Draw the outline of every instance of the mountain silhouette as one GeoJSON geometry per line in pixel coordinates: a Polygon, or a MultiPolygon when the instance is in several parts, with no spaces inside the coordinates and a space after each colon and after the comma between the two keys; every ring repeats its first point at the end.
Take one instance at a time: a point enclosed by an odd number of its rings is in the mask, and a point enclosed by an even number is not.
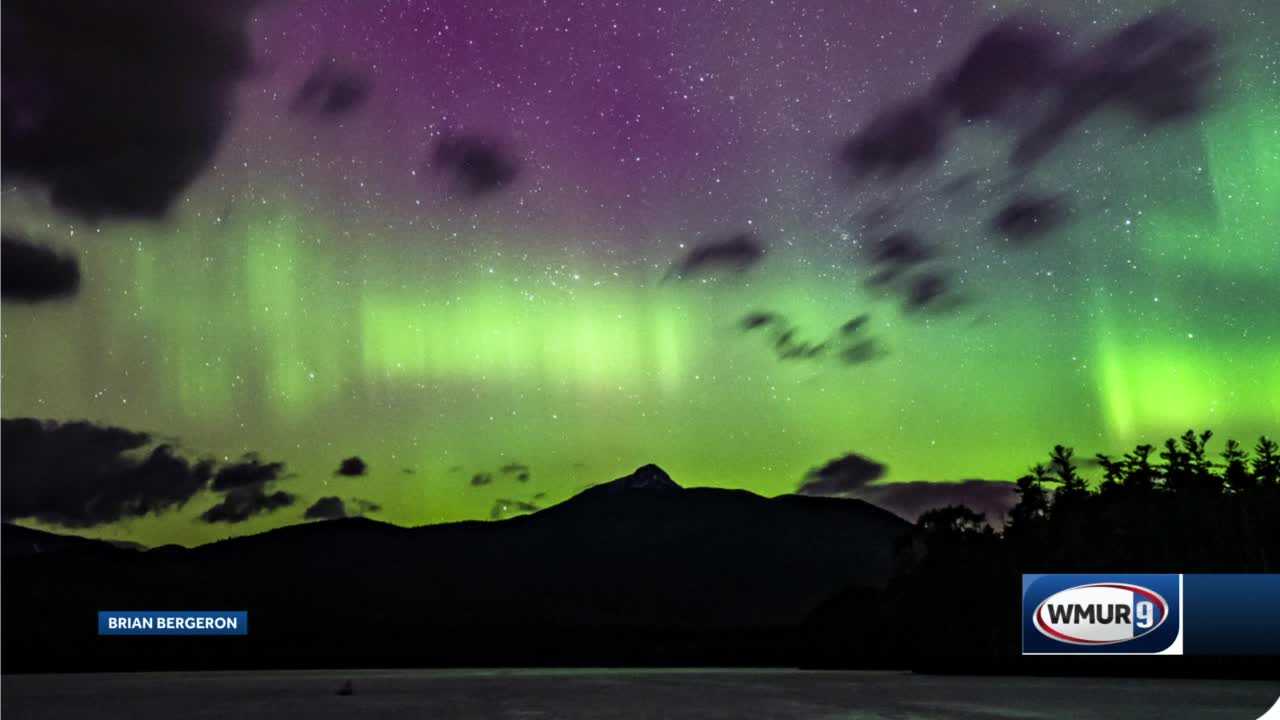
{"type": "Polygon", "coordinates": [[[583,493],[615,495],[631,492],[670,493],[684,489],[673,481],[667,473],[655,464],[649,464],[639,468],[632,474],[612,481],[593,486],[587,489],[583,493]]]}
{"type": "Polygon", "coordinates": [[[884,588],[892,571],[896,545],[912,527],[900,517],[860,500],[786,495],[769,499],[743,490],[681,487],[656,465],[646,465],[627,477],[593,486],[557,505],[525,516],[494,522],[473,521],[405,528],[360,517],[297,525],[186,549],[172,545],[141,553],[87,540],[62,551],[7,555],[11,535],[39,543],[37,531],[5,525],[5,667],[11,669],[448,664],[548,664],[700,661],[735,658],[765,648],[776,653],[782,629],[797,627],[817,607],[850,587],[884,588]],[[248,609],[251,634],[246,638],[97,638],[92,627],[97,611],[108,609],[248,609]]]}
{"type": "Polygon", "coordinates": [[[53,553],[100,554],[110,555],[118,549],[138,550],[143,548],[134,544],[98,540],[37,530],[5,522],[1,539],[4,560],[53,553]]]}

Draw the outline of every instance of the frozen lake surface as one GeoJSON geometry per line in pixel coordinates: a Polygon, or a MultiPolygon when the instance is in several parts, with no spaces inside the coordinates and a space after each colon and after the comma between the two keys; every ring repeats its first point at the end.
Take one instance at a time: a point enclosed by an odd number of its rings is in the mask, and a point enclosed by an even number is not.
{"type": "Polygon", "coordinates": [[[883,720],[1038,718],[1106,719],[1179,718],[1251,720],[1262,715],[1280,696],[1280,683],[1182,680],[936,677],[894,673],[769,670],[583,670],[371,670],[3,676],[0,709],[5,720],[36,718],[115,718],[138,720],[221,718],[444,718],[523,719],[587,718],[604,720],[749,718],[883,720]],[[339,698],[336,690],[349,678],[355,694],[339,698]]]}

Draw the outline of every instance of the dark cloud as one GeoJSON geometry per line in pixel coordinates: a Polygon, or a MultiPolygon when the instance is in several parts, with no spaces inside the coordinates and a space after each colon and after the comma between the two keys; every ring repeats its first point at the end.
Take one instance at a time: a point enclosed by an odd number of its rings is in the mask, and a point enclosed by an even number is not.
{"type": "Polygon", "coordinates": [[[480,196],[500,190],[512,183],[519,172],[519,160],[499,141],[474,135],[452,136],[445,135],[439,139],[434,148],[432,164],[436,171],[450,176],[460,191],[472,196],[480,196]]]}
{"type": "Polygon", "coordinates": [[[1053,82],[1060,60],[1058,39],[1050,29],[1027,21],[1011,19],[1000,23],[982,36],[954,69],[944,74],[933,89],[934,96],[946,107],[955,111],[962,119],[971,120],[995,115],[1006,109],[1014,100],[1044,91],[1053,82]]]}
{"type": "Polygon", "coordinates": [[[336,116],[345,114],[358,108],[366,102],[370,94],[371,85],[367,77],[348,68],[344,68],[332,60],[318,66],[306,79],[291,104],[291,112],[329,116],[336,116]]]}
{"type": "Polygon", "coordinates": [[[916,233],[904,230],[893,233],[870,245],[867,251],[868,259],[874,271],[869,281],[874,285],[887,284],[936,256],[936,251],[931,247],[916,233]]]}
{"type": "Polygon", "coordinates": [[[352,498],[346,501],[337,496],[329,496],[318,499],[304,511],[304,519],[318,519],[323,520],[362,516],[366,514],[381,511],[381,506],[377,503],[359,498],[352,498]]]}
{"type": "Polygon", "coordinates": [[[483,470],[475,472],[470,477],[469,484],[473,487],[481,487],[490,485],[499,480],[513,480],[520,483],[528,483],[532,480],[531,468],[523,463],[513,461],[502,465],[495,471],[483,470]]]}
{"type": "Polygon", "coordinates": [[[975,120],[1000,117],[1014,133],[1013,163],[1028,168],[1056,147],[1076,128],[1099,111],[1112,108],[1127,111],[1145,124],[1158,125],[1193,116],[1208,106],[1211,85],[1220,66],[1214,34],[1166,12],[1154,14],[1122,28],[1084,52],[1069,57],[1064,51],[1066,32],[1026,19],[1008,19],[985,32],[955,66],[943,72],[927,93],[877,114],[845,143],[839,159],[856,177],[873,176],[891,179],[910,169],[932,167],[949,149],[955,129],[975,120]]]}
{"type": "Polygon", "coordinates": [[[1019,195],[1012,199],[992,220],[992,231],[1012,240],[1019,244],[1024,244],[1044,236],[1061,225],[1066,220],[1066,210],[1064,200],[1057,196],[1033,195],[1019,195]]]}
{"type": "Polygon", "coordinates": [[[794,328],[784,328],[776,335],[773,346],[776,356],[781,360],[807,360],[816,358],[824,354],[828,350],[827,342],[814,342],[798,339],[797,335],[798,330],[794,328]]]}
{"type": "Polygon", "coordinates": [[[254,2],[247,0],[211,2],[151,2],[143,0],[15,0],[5,3],[0,71],[3,96],[2,164],[6,181],[18,175],[48,187],[55,205],[85,216],[161,216],[211,160],[232,118],[235,85],[252,69],[251,45],[244,28],[254,2]]]}
{"type": "Polygon", "coordinates": [[[874,361],[888,354],[880,341],[873,337],[866,337],[865,329],[871,320],[870,314],[864,313],[854,317],[842,324],[832,342],[837,348],[837,357],[844,365],[860,365],[874,361]]]}
{"type": "Polygon", "coordinates": [[[807,473],[795,492],[802,494],[859,498],[889,510],[913,522],[925,511],[950,505],[963,505],[984,514],[992,524],[999,524],[1017,501],[1016,486],[1010,482],[972,479],[954,482],[882,482],[888,466],[859,454],[849,453],[807,473]]]}
{"type": "MultiPolygon", "coordinates": [[[[1164,11],[1136,21],[1095,42],[1072,39],[1069,33],[1028,18],[1007,19],[982,34],[968,52],[942,73],[927,91],[876,114],[845,143],[839,159],[855,178],[879,178],[881,190],[891,195],[851,218],[852,229],[862,235],[883,233],[907,217],[927,217],[943,208],[967,212],[976,197],[956,195],[980,188],[984,206],[989,200],[1001,208],[991,220],[990,230],[1015,246],[1047,237],[1071,218],[1066,195],[1014,194],[1042,159],[1060,147],[1079,148],[1065,143],[1097,115],[1121,116],[1149,128],[1191,118],[1207,109],[1221,65],[1216,39],[1211,31],[1164,11]],[[999,170],[1005,179],[997,179],[995,166],[975,168],[953,180],[940,183],[940,159],[974,134],[960,131],[976,123],[990,128],[1009,148],[1009,166],[999,170]],[[910,169],[929,172],[917,182],[904,184],[900,176],[910,169]]],[[[953,311],[967,304],[970,295],[955,292],[944,258],[939,258],[910,231],[903,229],[865,247],[872,271],[865,283],[894,292],[908,313],[953,311]],[[926,272],[916,270],[926,262],[936,267],[926,272]]],[[[1200,182],[1194,192],[1178,192],[1178,198],[1210,196],[1200,182]]],[[[1197,173],[1165,173],[1167,177],[1197,177],[1197,173]]],[[[867,349],[853,351],[853,358],[866,357],[867,349]]]]}
{"type": "Polygon", "coordinates": [[[17,237],[5,234],[0,242],[0,292],[5,301],[28,302],[37,302],[65,298],[76,294],[80,285],[80,271],[77,259],[71,255],[62,255],[49,248],[29,243],[17,237]]]}
{"type": "Polygon", "coordinates": [[[797,490],[798,494],[819,495],[842,495],[850,493],[884,476],[887,466],[858,454],[848,453],[808,472],[797,490]]]}
{"type": "Polygon", "coordinates": [[[775,313],[769,312],[756,312],[750,313],[743,317],[739,324],[744,331],[750,331],[762,328],[774,324],[783,322],[782,317],[775,313]]]}
{"type": "Polygon", "coordinates": [[[776,313],[768,312],[753,312],[743,317],[739,324],[744,333],[766,328],[770,329],[772,338],[771,347],[777,357],[781,360],[813,359],[827,352],[828,342],[811,342],[799,338],[800,330],[789,323],[785,317],[776,313]]]}
{"type": "Polygon", "coordinates": [[[734,273],[743,273],[758,264],[764,258],[766,251],[764,246],[754,234],[747,232],[740,232],[724,238],[703,242],[692,249],[668,271],[666,278],[670,280],[683,280],[699,275],[727,272],[734,273]]]}
{"type": "MultiPolygon", "coordinates": [[[[471,487],[484,487],[492,485],[499,481],[514,481],[524,485],[532,481],[532,470],[527,464],[516,461],[511,461],[500,466],[495,470],[484,469],[475,471],[471,474],[468,482],[471,487]]],[[[458,472],[462,472],[463,468],[459,465],[458,472]]]]}
{"type": "Polygon", "coordinates": [[[295,504],[297,496],[282,490],[269,492],[260,484],[248,486],[236,487],[225,494],[223,500],[202,513],[200,519],[207,523],[224,523],[233,524],[243,522],[257,515],[271,512],[295,504]]]}
{"type": "Polygon", "coordinates": [[[906,292],[903,300],[905,309],[911,312],[933,310],[949,309],[959,302],[951,289],[951,282],[946,275],[939,272],[926,272],[915,277],[908,283],[906,292]]]}
{"type": "Polygon", "coordinates": [[[364,476],[368,470],[368,466],[359,456],[352,456],[341,461],[339,468],[335,471],[334,475],[349,477],[357,477],[364,476]]]}
{"type": "Polygon", "coordinates": [[[845,322],[840,328],[841,335],[850,335],[859,332],[870,320],[870,315],[865,312],[845,322]]]}
{"type": "Polygon", "coordinates": [[[511,515],[534,512],[540,509],[540,506],[533,502],[513,499],[497,499],[491,508],[490,515],[491,519],[498,520],[511,515]]]}
{"type": "Polygon", "coordinates": [[[155,514],[181,507],[208,486],[216,468],[211,460],[190,461],[178,455],[170,445],[155,445],[152,435],[111,426],[102,426],[84,421],[60,422],[24,418],[3,420],[3,451],[0,455],[4,520],[31,519],[74,528],[92,527],[123,519],[155,514]]]}
{"type": "Polygon", "coordinates": [[[285,465],[281,462],[264,462],[255,454],[251,453],[245,455],[240,462],[224,466],[218,469],[210,487],[215,491],[228,491],[257,485],[258,486],[280,479],[285,471],[285,465]]]}
{"type": "Polygon", "coordinates": [[[914,522],[926,511],[951,505],[961,505],[985,514],[986,518],[994,525],[1001,524],[1008,511],[1019,501],[1014,483],[1002,481],[971,479],[954,482],[936,482],[922,481],[875,484],[861,488],[853,495],[893,512],[904,518],[914,522]]]}
{"type": "Polygon", "coordinates": [[[855,177],[877,176],[891,178],[911,169],[928,167],[937,161],[942,152],[948,128],[939,105],[930,99],[920,99],[892,109],[874,118],[861,130],[848,140],[840,151],[839,160],[855,177]]]}
{"type": "MultiPolygon", "coordinates": [[[[864,252],[872,272],[865,282],[872,287],[886,288],[901,299],[905,312],[939,312],[956,309],[963,304],[963,299],[954,290],[947,274],[941,269],[927,269],[922,267],[939,256],[937,251],[912,230],[900,230],[868,245],[864,252]]],[[[849,357],[856,360],[867,357],[871,347],[864,345],[849,357]]]]}
{"type": "Polygon", "coordinates": [[[1073,59],[1064,76],[1050,110],[1018,140],[1013,157],[1015,163],[1021,166],[1032,165],[1062,143],[1071,132],[1098,112],[1112,108],[1128,111],[1139,120],[1150,125],[1160,125],[1192,116],[1202,111],[1208,104],[1211,85],[1220,67],[1216,41],[1210,30],[1188,24],[1170,12],[1153,14],[1120,29],[1092,49],[1073,59]]]}
{"type": "Polygon", "coordinates": [[[321,497],[305,510],[304,519],[336,519],[348,517],[344,501],[337,496],[321,497]]]}
{"type": "Polygon", "coordinates": [[[861,364],[878,358],[885,354],[875,339],[861,337],[861,331],[870,321],[870,316],[864,313],[846,322],[821,341],[806,340],[801,338],[801,331],[780,314],[772,312],[754,312],[746,315],[738,323],[743,332],[767,331],[771,339],[771,348],[778,359],[785,361],[801,361],[814,360],[834,355],[845,365],[861,364]]]}
{"type": "Polygon", "coordinates": [[[851,344],[841,349],[839,353],[839,358],[845,365],[858,365],[871,362],[887,354],[877,341],[870,339],[866,339],[851,344]]]}
{"type": "Polygon", "coordinates": [[[1170,14],[1151,17],[1118,37],[1114,45],[1131,64],[1117,93],[1118,100],[1141,120],[1152,126],[1177,121],[1200,114],[1208,108],[1212,99],[1213,85],[1222,68],[1217,39],[1207,28],[1193,26],[1180,21],[1170,14]],[[1140,37],[1136,47],[1132,40],[1135,33],[1140,37]]]}
{"type": "Polygon", "coordinates": [[[978,172],[967,172],[948,180],[939,188],[938,193],[944,197],[952,197],[969,191],[977,185],[981,176],[978,172]]]}
{"type": "Polygon", "coordinates": [[[512,477],[520,482],[528,482],[531,478],[531,471],[528,465],[516,462],[503,465],[499,470],[502,475],[512,477]]]}

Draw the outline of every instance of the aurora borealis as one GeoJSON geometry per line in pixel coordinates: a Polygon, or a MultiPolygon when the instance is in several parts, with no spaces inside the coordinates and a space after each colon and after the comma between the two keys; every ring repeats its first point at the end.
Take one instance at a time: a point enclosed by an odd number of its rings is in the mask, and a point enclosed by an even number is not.
{"type": "MultiPolygon", "coordinates": [[[[53,206],[39,186],[4,182],[4,226],[79,256],[82,280],[75,298],[3,307],[3,415],[115,424],[170,438],[191,455],[234,459],[250,451],[288,464],[287,488],[305,499],[358,495],[382,505],[381,518],[404,525],[487,517],[496,498],[551,502],[654,461],[681,484],[745,488],[768,496],[793,491],[807,470],[850,450],[884,461],[890,481],[1011,479],[1059,442],[1092,456],[1199,427],[1246,442],[1280,428],[1280,7],[1266,0],[1174,4],[1222,38],[1226,62],[1210,110],[1188,121],[1145,131],[1105,114],[1085,124],[1032,174],[1027,186],[1071,195],[1070,222],[1033,247],[1012,248],[984,231],[995,206],[980,194],[931,198],[911,206],[912,223],[941,247],[968,302],[952,314],[910,314],[860,281],[859,234],[847,219],[879,201],[930,185],[930,180],[849,186],[831,161],[838,144],[885,106],[925,86],[985,28],[1014,13],[1048,14],[1081,45],[1163,3],[802,2],[578,4],[354,2],[267,3],[247,23],[257,67],[236,89],[237,109],[213,162],[161,218],[83,218],[53,206]],[[757,310],[783,312],[800,331],[819,339],[861,313],[886,354],[869,363],[780,362],[762,339],[740,331],[741,316],[757,310]],[[459,130],[505,138],[521,161],[511,186],[471,198],[428,169],[432,140],[459,130]],[[765,261],[742,275],[663,283],[664,274],[703,236],[751,230],[769,247],[765,261]],[[365,103],[333,118],[290,112],[298,87],[330,58],[369,79],[365,103]],[[333,468],[353,454],[369,463],[364,477],[336,477],[333,468]],[[517,462],[531,469],[527,483],[504,477],[499,468],[517,462]],[[468,482],[477,473],[495,474],[489,486],[468,482]]],[[[150,544],[192,543],[301,521],[301,504],[229,528],[196,521],[214,498],[196,497],[185,508],[99,527],[94,534],[150,544]]],[[[940,180],[990,172],[1000,133],[973,127],[942,161],[940,180]]]]}

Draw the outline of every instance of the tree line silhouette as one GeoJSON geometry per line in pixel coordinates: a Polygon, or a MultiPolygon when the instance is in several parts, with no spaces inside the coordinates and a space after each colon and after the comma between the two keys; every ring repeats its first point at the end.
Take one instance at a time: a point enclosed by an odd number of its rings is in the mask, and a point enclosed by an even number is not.
{"type": "MultiPolygon", "coordinates": [[[[1230,440],[1216,456],[1208,448],[1212,433],[1188,431],[1157,448],[1145,443],[1118,457],[1098,453],[1092,464],[1102,471],[1100,482],[1087,481],[1072,449],[1061,445],[1016,481],[1019,500],[998,529],[981,513],[960,505],[928,511],[919,518],[914,532],[900,543],[897,573],[883,594],[850,592],[824,611],[826,618],[859,617],[860,630],[851,619],[846,624],[852,636],[839,647],[826,647],[831,662],[857,647],[866,655],[903,659],[914,668],[969,672],[1026,669],[1031,659],[1048,672],[1082,672],[1064,659],[1020,658],[1020,577],[1024,573],[1099,572],[1276,572],[1280,548],[1280,446],[1264,435],[1250,451],[1230,440]],[[869,612],[876,622],[864,623],[869,612]]],[[[1249,672],[1257,660],[1185,660],[1184,665],[1152,668],[1153,673],[1249,672]]],[[[1105,672],[1109,665],[1095,664],[1092,670],[1105,672]]],[[[1114,659],[1134,665],[1142,659],[1114,659]]]]}
{"type": "Polygon", "coordinates": [[[1073,449],[1059,445],[1050,452],[1048,462],[1036,464],[1016,482],[1019,501],[1011,510],[1001,532],[996,531],[982,514],[957,505],[924,513],[917,524],[928,555],[944,554],[966,544],[1006,555],[1021,568],[1060,571],[1083,570],[1198,572],[1272,572],[1280,555],[1280,529],[1274,519],[1280,518],[1280,445],[1263,435],[1251,452],[1230,439],[1215,461],[1208,448],[1213,433],[1189,430],[1179,437],[1166,440],[1160,450],[1146,443],[1119,457],[1097,454],[1093,460],[1104,476],[1093,488],[1081,474],[1073,449]]]}

